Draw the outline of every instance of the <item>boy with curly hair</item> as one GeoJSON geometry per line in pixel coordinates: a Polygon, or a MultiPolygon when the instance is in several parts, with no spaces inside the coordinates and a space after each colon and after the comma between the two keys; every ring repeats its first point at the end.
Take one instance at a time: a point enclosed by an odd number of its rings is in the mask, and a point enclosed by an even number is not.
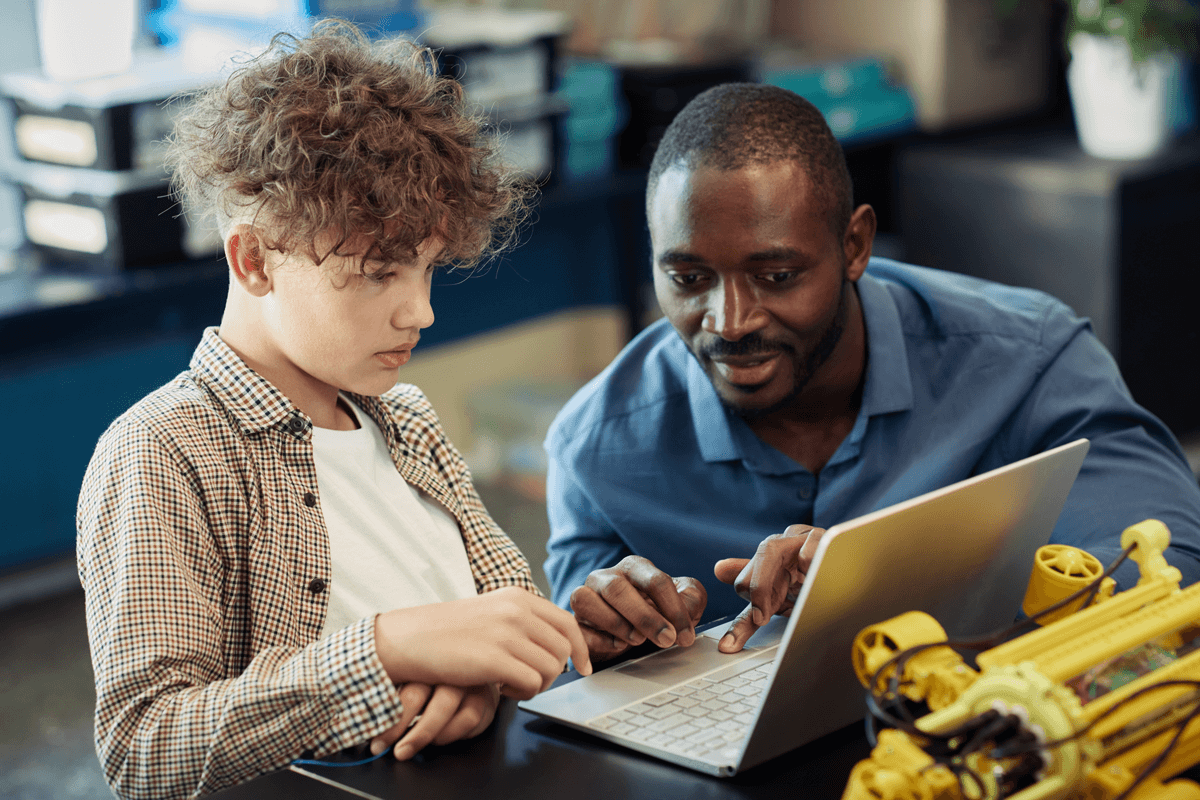
{"type": "Polygon", "coordinates": [[[190,206],[211,212],[223,235],[231,283],[220,327],[206,330],[187,371],[131,408],[102,436],[87,472],[78,507],[78,554],[96,682],[96,745],[109,783],[121,797],[171,798],[207,794],[305,757],[320,757],[363,742],[406,759],[425,745],[475,736],[491,722],[501,693],[526,698],[547,687],[569,658],[589,673],[588,653],[573,617],[539,596],[525,559],[484,510],[464,463],[419,388],[395,382],[422,330],[431,324],[430,275],[441,264],[469,265],[507,244],[526,207],[518,180],[494,163],[477,122],[464,111],[461,88],[436,74],[428,52],[404,41],[370,42],[351,26],[330,22],[302,40],[279,36],[265,53],[189,103],[168,146],[175,187],[190,206]]]}

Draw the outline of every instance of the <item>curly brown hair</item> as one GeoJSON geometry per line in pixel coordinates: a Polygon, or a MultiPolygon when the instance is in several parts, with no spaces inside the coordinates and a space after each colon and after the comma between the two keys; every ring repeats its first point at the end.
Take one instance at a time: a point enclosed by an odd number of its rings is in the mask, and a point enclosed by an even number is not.
{"type": "Polygon", "coordinates": [[[286,252],[301,247],[319,264],[332,253],[361,256],[362,270],[367,258],[405,263],[415,259],[418,246],[435,234],[446,244],[437,263],[471,266],[511,245],[528,211],[533,188],[526,179],[499,164],[479,117],[466,110],[460,84],[438,74],[433,52],[401,38],[371,41],[352,24],[336,19],[318,22],[309,38],[276,35],[267,50],[232,73],[225,83],[188,96],[165,147],[174,192],[185,208],[216,217],[223,233],[230,222],[248,215],[267,226],[266,247],[286,252]],[[347,241],[364,237],[374,243],[368,253],[342,253],[347,241]],[[336,243],[327,253],[315,253],[316,237],[332,233],[336,243]]]}

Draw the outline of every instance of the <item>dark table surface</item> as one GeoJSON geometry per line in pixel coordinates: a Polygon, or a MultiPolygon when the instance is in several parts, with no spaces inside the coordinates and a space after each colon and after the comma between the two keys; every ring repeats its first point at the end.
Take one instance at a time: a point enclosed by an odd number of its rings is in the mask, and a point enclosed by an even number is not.
{"type": "Polygon", "coordinates": [[[841,798],[850,769],[869,753],[861,724],[855,724],[728,779],[707,776],[630,751],[518,709],[514,701],[503,700],[492,728],[476,739],[428,749],[407,762],[397,762],[389,756],[363,766],[342,768],[306,767],[307,775],[287,770],[268,775],[216,795],[220,800],[347,798],[338,784],[360,797],[391,798],[503,798],[579,800],[660,800],[664,798],[711,798],[715,800],[801,797],[814,800],[841,798]]]}

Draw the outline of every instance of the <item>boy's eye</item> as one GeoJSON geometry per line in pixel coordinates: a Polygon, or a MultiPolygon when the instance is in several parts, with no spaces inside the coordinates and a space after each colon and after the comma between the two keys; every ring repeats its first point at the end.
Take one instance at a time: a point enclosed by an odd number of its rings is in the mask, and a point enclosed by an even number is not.
{"type": "Polygon", "coordinates": [[[382,285],[386,283],[395,276],[395,272],[387,271],[385,272],[363,273],[364,278],[370,283],[376,285],[382,285]]]}

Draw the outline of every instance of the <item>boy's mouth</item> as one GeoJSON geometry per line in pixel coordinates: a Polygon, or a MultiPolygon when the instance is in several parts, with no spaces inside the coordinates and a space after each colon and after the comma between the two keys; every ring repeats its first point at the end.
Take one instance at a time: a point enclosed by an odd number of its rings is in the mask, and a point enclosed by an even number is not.
{"type": "Polygon", "coordinates": [[[379,352],[375,353],[375,358],[381,362],[390,369],[395,369],[407,363],[411,356],[412,345],[402,348],[397,348],[392,350],[379,352]]]}

